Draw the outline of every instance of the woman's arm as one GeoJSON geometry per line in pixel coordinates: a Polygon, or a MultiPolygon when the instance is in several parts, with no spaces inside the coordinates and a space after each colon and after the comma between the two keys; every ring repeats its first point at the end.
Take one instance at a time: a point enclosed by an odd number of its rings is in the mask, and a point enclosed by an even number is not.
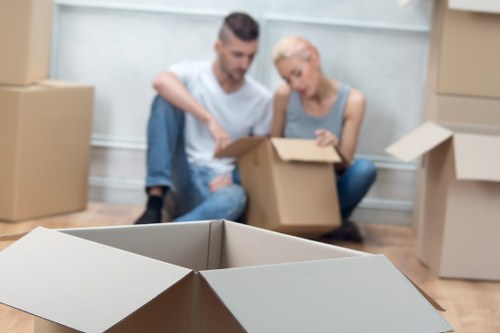
{"type": "Polygon", "coordinates": [[[364,95],[359,91],[355,89],[351,89],[344,113],[342,136],[340,146],[338,147],[341,153],[347,160],[349,164],[352,162],[358,141],[362,122],[364,117],[366,103],[364,95]]]}
{"type": "Polygon", "coordinates": [[[271,137],[283,137],[285,125],[287,108],[290,95],[291,91],[288,85],[281,85],[276,91],[274,97],[274,112],[272,125],[271,132],[271,137]]]}

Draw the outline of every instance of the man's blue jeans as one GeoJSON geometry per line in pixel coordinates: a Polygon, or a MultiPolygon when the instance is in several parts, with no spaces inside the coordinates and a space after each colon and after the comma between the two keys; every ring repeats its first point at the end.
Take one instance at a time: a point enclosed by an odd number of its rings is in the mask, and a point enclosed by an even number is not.
{"type": "Polygon", "coordinates": [[[241,186],[235,183],[221,188],[212,193],[209,189],[209,182],[219,175],[206,166],[188,164],[184,147],[184,112],[176,108],[160,96],[155,97],[148,125],[148,142],[146,187],[161,186],[166,186],[176,193],[176,209],[177,215],[173,221],[188,221],[218,219],[235,220],[241,216],[246,205],[247,197],[241,186]]]}
{"type": "Polygon", "coordinates": [[[366,194],[376,179],[376,168],[373,162],[368,160],[355,160],[351,166],[337,179],[337,184],[342,221],[346,221],[351,215],[354,210],[366,194]]]}

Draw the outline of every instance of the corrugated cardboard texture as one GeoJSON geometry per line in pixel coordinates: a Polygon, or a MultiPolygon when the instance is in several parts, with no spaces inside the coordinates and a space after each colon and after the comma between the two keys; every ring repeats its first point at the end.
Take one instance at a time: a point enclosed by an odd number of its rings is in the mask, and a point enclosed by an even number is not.
{"type": "Polygon", "coordinates": [[[395,143],[386,148],[387,153],[405,162],[408,162],[419,157],[432,149],[452,136],[453,132],[439,125],[429,122],[427,122],[416,129],[395,143]]]}
{"type": "Polygon", "coordinates": [[[46,78],[48,74],[51,41],[53,4],[52,0],[2,0],[0,3],[0,45],[2,45],[2,51],[0,55],[0,84],[10,84],[25,85],[46,78]]]}
{"type": "Polygon", "coordinates": [[[429,69],[428,76],[429,82],[433,89],[440,93],[481,96],[488,97],[500,97],[500,37],[500,15],[448,9],[446,0],[436,0],[435,4],[429,50],[429,69]]]}
{"type": "Polygon", "coordinates": [[[238,224],[231,224],[225,223],[224,230],[222,268],[228,268],[285,263],[302,261],[367,255],[366,253],[316,242],[312,242],[303,238],[293,237],[274,232],[271,232],[238,224]]]}
{"type": "Polygon", "coordinates": [[[451,331],[452,327],[436,313],[434,309],[403,275],[383,256],[369,256],[363,257],[338,259],[279,265],[230,269],[223,271],[200,272],[224,303],[248,332],[409,332],[442,332],[451,331]]]}
{"type": "Polygon", "coordinates": [[[500,182],[500,136],[493,136],[456,133],[453,137],[455,158],[456,178],[463,180],[479,180],[500,182]]]}
{"type": "Polygon", "coordinates": [[[72,84],[55,88],[44,85],[36,85],[24,87],[0,86],[0,103],[4,120],[0,126],[6,129],[12,139],[10,148],[0,146],[1,152],[13,158],[3,160],[8,166],[2,167],[0,178],[7,179],[6,184],[14,182],[14,188],[0,187],[0,197],[9,197],[12,202],[9,208],[0,210],[0,219],[13,221],[84,209],[87,201],[87,189],[93,104],[93,87],[72,84]]]}
{"type": "Polygon", "coordinates": [[[448,122],[457,122],[471,124],[500,125],[500,99],[492,98],[485,98],[457,95],[439,94],[434,91],[427,84],[424,89],[423,121],[448,122]]]}
{"type": "Polygon", "coordinates": [[[87,332],[100,332],[108,329],[133,313],[189,274],[190,270],[151,259],[46,229],[38,228],[0,253],[0,265],[3,269],[0,278],[0,292],[3,303],[71,328],[87,332]]]}

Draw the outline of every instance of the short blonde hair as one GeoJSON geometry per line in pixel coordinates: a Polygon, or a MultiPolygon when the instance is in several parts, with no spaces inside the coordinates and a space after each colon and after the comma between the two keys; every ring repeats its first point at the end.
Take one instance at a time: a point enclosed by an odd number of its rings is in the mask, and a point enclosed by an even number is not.
{"type": "Polygon", "coordinates": [[[309,60],[311,56],[311,51],[316,51],[316,47],[310,42],[304,38],[299,36],[293,36],[282,39],[274,48],[272,52],[272,59],[275,64],[281,60],[287,58],[294,56],[301,58],[299,59],[309,60]]]}

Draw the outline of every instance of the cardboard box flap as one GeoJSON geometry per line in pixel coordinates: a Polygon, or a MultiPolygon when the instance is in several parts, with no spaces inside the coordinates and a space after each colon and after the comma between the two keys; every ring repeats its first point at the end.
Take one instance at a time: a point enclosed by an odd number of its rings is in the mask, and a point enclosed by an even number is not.
{"type": "Polygon", "coordinates": [[[268,139],[265,137],[261,137],[255,136],[257,137],[247,137],[239,139],[233,142],[226,147],[216,153],[215,156],[220,158],[223,157],[233,157],[237,158],[243,155],[251,149],[255,148],[259,144],[263,142],[268,139]]]}
{"type": "Polygon", "coordinates": [[[386,148],[386,152],[391,155],[404,162],[408,162],[424,154],[448,139],[453,135],[453,132],[448,129],[431,122],[427,122],[422,125],[398,141],[386,148]]]}
{"type": "Polygon", "coordinates": [[[500,2],[497,0],[449,0],[449,7],[452,9],[462,10],[469,11],[474,11],[492,13],[500,13],[500,2]]]}
{"type": "Polygon", "coordinates": [[[271,142],[280,158],[285,161],[323,162],[335,163],[342,162],[342,159],[335,149],[331,146],[325,147],[319,147],[314,140],[281,138],[271,138],[271,142]]]}
{"type": "Polygon", "coordinates": [[[2,270],[0,277],[0,302],[13,307],[73,329],[86,332],[103,332],[121,321],[191,273],[190,270],[120,250],[44,228],[38,228],[0,252],[0,266],[2,270]]]}
{"type": "Polygon", "coordinates": [[[409,280],[395,268],[385,256],[371,256],[334,259],[269,266],[238,268],[214,271],[205,271],[200,273],[235,317],[248,332],[308,332],[313,326],[315,332],[404,332],[408,331],[423,332],[446,332],[454,330],[414,287],[409,280]]]}
{"type": "Polygon", "coordinates": [[[457,133],[454,136],[455,170],[457,179],[466,180],[495,181],[500,183],[500,137],[494,136],[481,135],[457,133]]]}

